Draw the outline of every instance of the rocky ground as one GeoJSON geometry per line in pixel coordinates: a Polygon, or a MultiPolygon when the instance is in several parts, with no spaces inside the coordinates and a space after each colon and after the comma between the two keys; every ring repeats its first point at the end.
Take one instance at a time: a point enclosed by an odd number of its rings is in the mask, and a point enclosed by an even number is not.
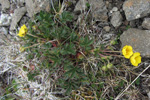
{"type": "MultiPolygon", "coordinates": [[[[64,0],[65,5],[66,5],[64,9],[73,12],[74,16],[75,23],[78,23],[79,28],[81,33],[85,32],[84,28],[90,23],[90,27],[88,30],[87,34],[97,37],[101,43],[105,43],[108,45],[112,41],[117,38],[118,45],[114,45],[114,50],[119,50],[125,45],[131,45],[136,52],[140,52],[142,57],[142,62],[140,66],[137,70],[137,74],[141,72],[149,65],[150,49],[150,0],[64,0]],[[86,22],[80,22],[85,21],[86,18],[86,22]]],[[[14,78],[18,78],[18,81],[25,82],[27,81],[26,73],[22,69],[21,67],[18,68],[16,64],[18,62],[24,62],[24,65],[29,65],[29,63],[24,57],[25,53],[20,53],[19,50],[21,43],[18,43],[19,39],[16,35],[20,26],[24,24],[28,25],[28,21],[34,18],[34,15],[42,10],[46,11],[50,11],[50,8],[53,7],[53,3],[59,1],[55,0],[33,0],[35,1],[29,0],[0,0],[0,59],[0,98],[2,98],[3,94],[6,90],[5,87],[10,84],[14,78]]],[[[32,82],[28,81],[30,88],[36,88],[29,90],[29,93],[23,94],[22,90],[19,91],[16,97],[19,100],[23,97],[29,98],[33,95],[32,99],[35,100],[41,99],[36,95],[41,95],[45,93],[45,89],[50,89],[50,83],[46,82],[42,85],[36,82],[32,82]],[[36,92],[39,88],[42,92],[36,92]]],[[[141,75],[141,80],[140,87],[137,87],[138,92],[144,97],[144,99],[140,98],[134,98],[128,97],[129,100],[150,100],[150,69],[147,69],[147,71],[141,75]]],[[[57,98],[51,95],[56,93],[48,92],[47,96],[48,99],[56,100],[57,98]]],[[[38,60],[33,59],[33,64],[38,60]]],[[[44,73],[42,79],[44,82],[44,73]]],[[[25,85],[19,86],[24,88],[25,85]]],[[[59,91],[60,93],[64,91],[59,91]]],[[[11,94],[11,92],[10,95],[15,96],[11,94]]],[[[119,100],[123,100],[123,98],[119,100]]]]}

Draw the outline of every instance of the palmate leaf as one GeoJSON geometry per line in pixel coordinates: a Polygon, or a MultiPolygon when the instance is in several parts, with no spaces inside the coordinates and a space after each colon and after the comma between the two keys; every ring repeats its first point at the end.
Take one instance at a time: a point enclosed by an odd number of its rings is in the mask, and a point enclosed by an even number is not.
{"type": "Polygon", "coordinates": [[[79,84],[78,80],[74,81],[76,80],[68,80],[64,82],[64,88],[66,88],[66,90],[65,94],[68,95],[70,94],[72,90],[77,89],[79,88],[79,84]]]}
{"type": "Polygon", "coordinates": [[[60,16],[60,20],[61,22],[66,23],[68,21],[72,21],[73,17],[70,12],[64,11],[60,16]]]}
{"type": "Polygon", "coordinates": [[[53,67],[55,67],[61,64],[61,60],[62,61],[59,56],[53,55],[55,56],[51,56],[50,58],[53,62],[53,67]]]}
{"type": "Polygon", "coordinates": [[[88,36],[85,36],[85,38],[83,37],[80,38],[80,45],[83,46],[90,46],[93,42],[93,40],[89,40],[88,36]]]}
{"type": "Polygon", "coordinates": [[[94,41],[93,40],[89,40],[88,36],[84,36],[86,37],[81,37],[79,41],[81,42],[79,42],[81,47],[82,47],[86,50],[90,50],[91,48],[91,46],[90,46],[94,41]]]}
{"type": "Polygon", "coordinates": [[[70,66],[70,67],[74,67],[68,71],[64,74],[66,77],[69,77],[69,79],[74,78],[72,77],[77,76],[77,72],[75,71],[77,71],[77,67],[70,66]]]}
{"type": "Polygon", "coordinates": [[[64,39],[68,37],[68,30],[64,27],[59,27],[57,30],[58,35],[58,39],[64,39]]]}
{"type": "Polygon", "coordinates": [[[65,48],[60,51],[62,55],[70,54],[75,55],[76,54],[75,45],[72,43],[68,44],[67,42],[63,48],[65,48]]]}
{"type": "Polygon", "coordinates": [[[70,41],[73,42],[77,40],[78,38],[76,33],[74,32],[73,31],[70,35],[70,41]]]}
{"type": "Polygon", "coordinates": [[[36,15],[36,19],[39,21],[42,21],[43,19],[44,12],[41,11],[37,17],[36,15]]]}
{"type": "Polygon", "coordinates": [[[66,85],[67,87],[65,94],[67,94],[67,95],[71,93],[72,89],[72,86],[70,82],[66,85]]]}
{"type": "Polygon", "coordinates": [[[40,21],[44,22],[43,21],[47,22],[51,22],[53,23],[55,21],[52,22],[54,16],[54,15],[51,14],[43,11],[42,11],[35,17],[38,21],[42,22],[40,21]]]}
{"type": "Polygon", "coordinates": [[[80,79],[81,77],[85,77],[84,73],[81,71],[81,69],[76,66],[70,66],[69,70],[64,73],[66,74],[64,74],[67,78],[71,79],[75,78],[76,79],[80,79]]]}

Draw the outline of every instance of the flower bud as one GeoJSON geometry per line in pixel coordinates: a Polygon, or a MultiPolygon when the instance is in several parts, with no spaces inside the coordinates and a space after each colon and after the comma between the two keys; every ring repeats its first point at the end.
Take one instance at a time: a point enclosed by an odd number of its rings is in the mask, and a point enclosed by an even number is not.
{"type": "Polygon", "coordinates": [[[102,70],[105,71],[107,71],[107,69],[108,71],[107,66],[102,66],[102,70]]]}
{"type": "Polygon", "coordinates": [[[113,67],[113,64],[109,63],[108,65],[107,63],[107,68],[110,69],[113,67]]]}
{"type": "Polygon", "coordinates": [[[19,51],[20,49],[20,52],[22,52],[26,49],[24,47],[20,47],[19,51]]]}

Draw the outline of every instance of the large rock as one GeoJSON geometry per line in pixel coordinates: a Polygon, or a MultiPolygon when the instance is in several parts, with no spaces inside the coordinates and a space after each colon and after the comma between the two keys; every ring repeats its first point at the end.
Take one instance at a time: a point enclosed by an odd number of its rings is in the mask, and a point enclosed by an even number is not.
{"type": "Polygon", "coordinates": [[[97,21],[107,21],[108,19],[107,13],[108,11],[104,2],[102,1],[104,0],[88,0],[90,5],[91,5],[92,9],[93,16],[96,20],[97,21]]]}
{"type": "Polygon", "coordinates": [[[150,13],[150,0],[128,0],[124,2],[123,7],[124,12],[125,10],[126,19],[129,21],[140,18],[144,16],[145,16],[150,13]]]}
{"type": "Polygon", "coordinates": [[[122,43],[122,47],[126,45],[130,45],[132,46],[134,51],[136,52],[140,52],[142,56],[146,57],[150,57],[150,30],[142,30],[134,28],[131,28],[129,29],[123,33],[120,37],[120,39],[122,43]]]}
{"type": "Polygon", "coordinates": [[[29,18],[30,17],[32,17],[36,14],[42,10],[46,11],[50,11],[50,1],[52,0],[25,0],[27,10],[29,18]]]}
{"type": "Polygon", "coordinates": [[[4,10],[10,8],[10,4],[9,0],[0,0],[0,4],[2,5],[2,10],[4,10]]]}
{"type": "Polygon", "coordinates": [[[12,21],[10,26],[10,30],[15,30],[17,24],[25,13],[26,13],[26,7],[22,7],[22,8],[15,9],[14,13],[12,17],[12,21]]]}
{"type": "Polygon", "coordinates": [[[117,28],[118,27],[122,24],[122,18],[123,20],[121,13],[118,11],[114,12],[113,12],[111,20],[111,24],[115,27],[117,28]]]}

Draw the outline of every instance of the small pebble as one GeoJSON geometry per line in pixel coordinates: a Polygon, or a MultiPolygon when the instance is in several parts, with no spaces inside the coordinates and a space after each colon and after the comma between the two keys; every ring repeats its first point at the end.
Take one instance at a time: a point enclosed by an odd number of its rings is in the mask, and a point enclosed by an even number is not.
{"type": "Polygon", "coordinates": [[[109,12],[112,13],[118,11],[118,8],[117,7],[113,7],[113,9],[109,12]]]}
{"type": "Polygon", "coordinates": [[[111,26],[105,26],[103,29],[107,32],[109,32],[111,28],[109,27],[111,26]]]}

